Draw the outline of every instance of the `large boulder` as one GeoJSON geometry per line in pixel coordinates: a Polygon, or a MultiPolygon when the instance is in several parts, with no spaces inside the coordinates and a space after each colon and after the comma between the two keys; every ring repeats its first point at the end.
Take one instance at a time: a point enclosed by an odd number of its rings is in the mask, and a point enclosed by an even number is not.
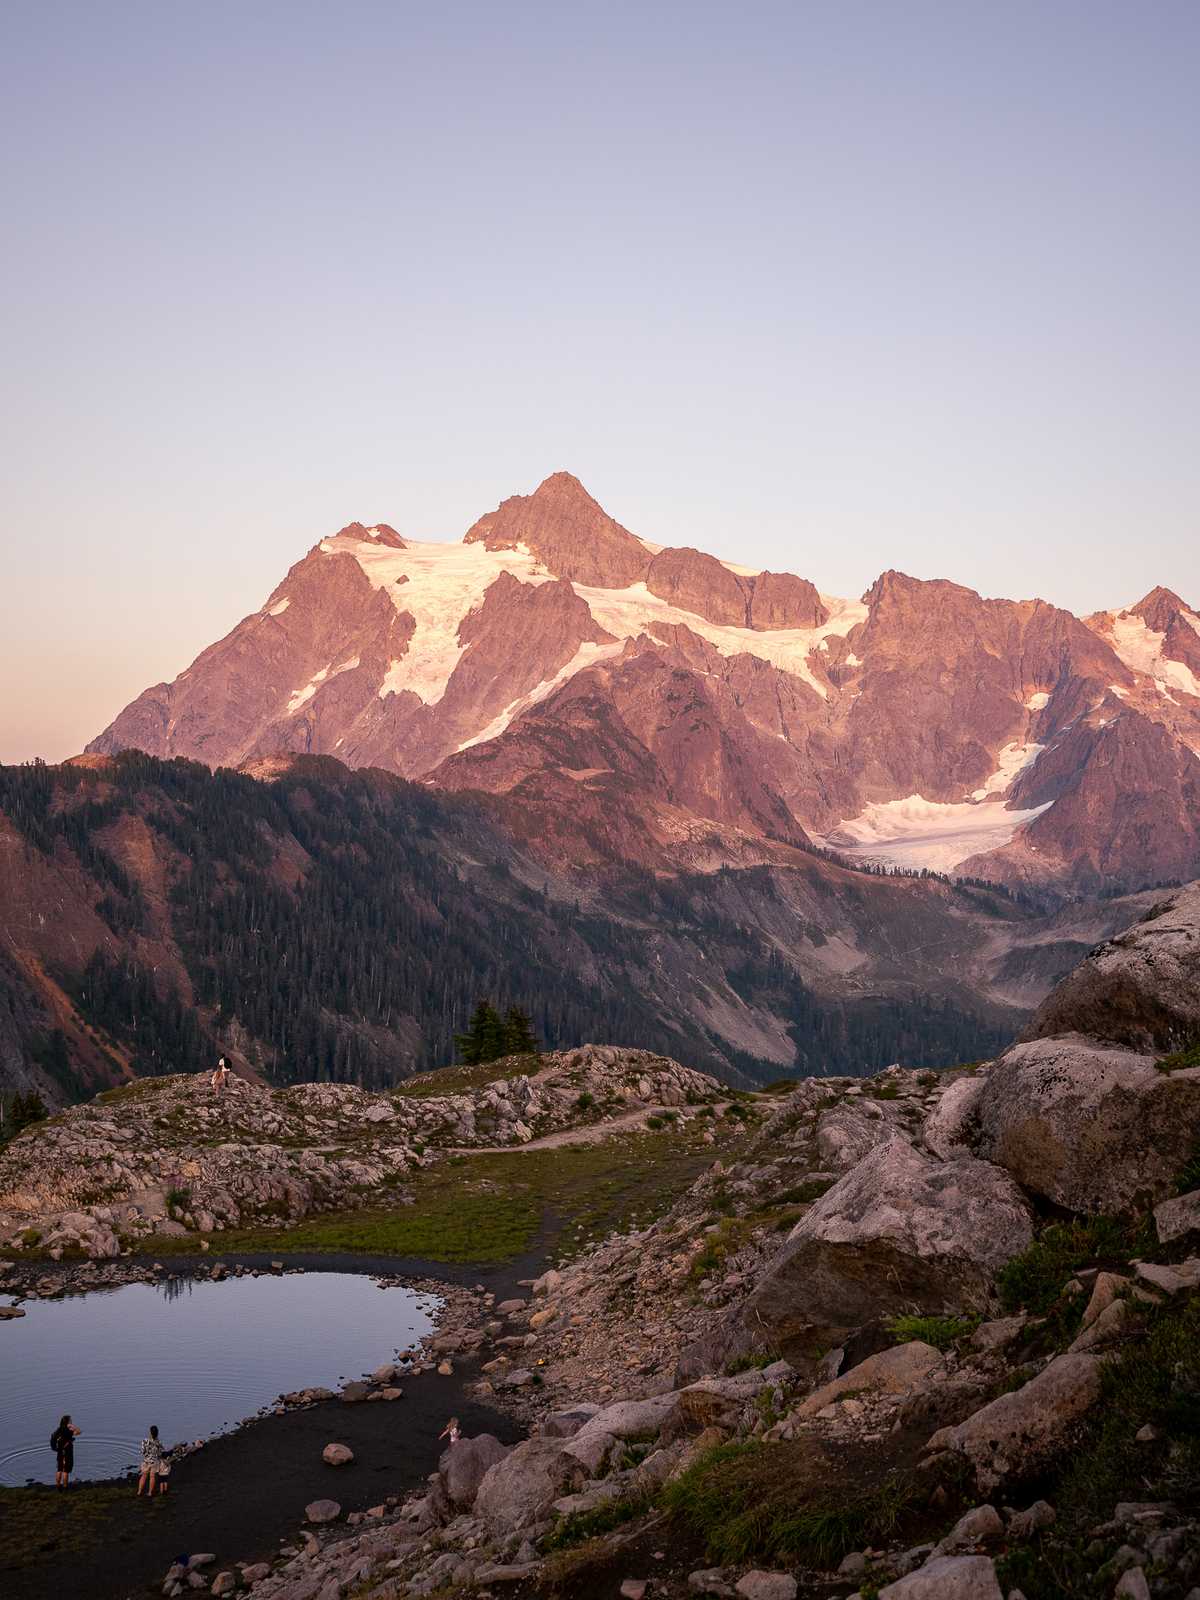
{"type": "Polygon", "coordinates": [[[1025,1037],[1035,1039],[1077,1032],[1157,1055],[1173,1052],[1200,1037],[1200,882],[1195,882],[1162,899],[1133,927],[1096,948],[1050,993],[1035,1015],[1025,1037]]]}
{"type": "Polygon", "coordinates": [[[944,1159],[972,1152],[978,1136],[978,1106],[986,1085],[986,1074],[960,1076],[948,1084],[927,1117],[922,1132],[923,1142],[932,1153],[944,1159]]]}
{"type": "Polygon", "coordinates": [[[586,1475],[580,1461],[566,1453],[558,1440],[534,1437],[521,1442],[483,1474],[475,1499],[474,1514],[495,1529],[506,1532],[528,1528],[546,1519],[556,1500],[579,1489],[586,1475]]]}
{"type": "Polygon", "coordinates": [[[929,1451],[951,1451],[967,1459],[980,1489],[989,1490],[1007,1481],[1027,1478],[1068,1448],[1080,1420],[1100,1397],[1102,1357],[1087,1353],[1061,1354],[1025,1385],[992,1401],[959,1424],[940,1430],[927,1442],[929,1451]]]}
{"type": "Polygon", "coordinates": [[[891,1136],[894,1130],[878,1106],[868,1102],[864,1105],[843,1103],[821,1113],[815,1126],[815,1142],[818,1158],[823,1168],[842,1170],[852,1167],[876,1146],[891,1136]]]}
{"type": "Polygon", "coordinates": [[[1175,1177],[1193,1153],[1200,1116],[1200,1067],[1167,1073],[1158,1069],[1154,1057],[1071,1034],[1061,1038],[1042,1038],[1014,1046],[991,1068],[975,1106],[977,1154],[1005,1167],[1022,1186],[1070,1210],[1085,1213],[1118,1212],[1162,1198],[1171,1191],[1175,1177]]]}
{"type": "Polygon", "coordinates": [[[741,1309],[740,1322],[760,1343],[793,1359],[808,1360],[858,1326],[880,1317],[911,1311],[934,1313],[986,1310],[995,1273],[1033,1240],[1029,1207],[1010,1177],[999,1168],[967,1156],[939,1162],[897,1136],[874,1149],[808,1210],[741,1309]]]}
{"type": "Polygon", "coordinates": [[[983,1555],[936,1556],[917,1571],[903,1577],[879,1590],[879,1600],[1003,1600],[1003,1594],[991,1558],[983,1555]]]}
{"type": "Polygon", "coordinates": [[[448,1499],[458,1509],[468,1509],[473,1505],[481,1482],[489,1469],[509,1454],[509,1448],[489,1433],[469,1438],[461,1438],[449,1446],[440,1458],[438,1467],[448,1499]]]}
{"type": "Polygon", "coordinates": [[[939,1351],[921,1341],[911,1341],[879,1352],[807,1395],[797,1409],[796,1415],[803,1418],[817,1415],[824,1407],[834,1403],[846,1395],[864,1392],[902,1396],[926,1384],[932,1375],[945,1365],[945,1359],[939,1351]]]}

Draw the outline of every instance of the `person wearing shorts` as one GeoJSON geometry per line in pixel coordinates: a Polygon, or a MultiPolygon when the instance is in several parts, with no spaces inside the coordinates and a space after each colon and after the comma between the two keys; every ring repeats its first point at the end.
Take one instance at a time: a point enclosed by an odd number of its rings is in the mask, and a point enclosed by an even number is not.
{"type": "Polygon", "coordinates": [[[74,1441],[81,1431],[73,1424],[69,1414],[64,1414],[51,1439],[51,1444],[56,1453],[56,1488],[64,1490],[69,1487],[69,1478],[73,1468],[74,1441]]]}
{"type": "MultiPolygon", "coordinates": [[[[140,1469],[136,1493],[140,1497],[146,1487],[149,1497],[154,1495],[157,1481],[162,1477],[164,1469],[164,1451],[159,1439],[157,1426],[151,1425],[148,1436],[141,1441],[140,1454],[140,1469]]],[[[164,1482],[163,1493],[167,1489],[164,1482]]]]}

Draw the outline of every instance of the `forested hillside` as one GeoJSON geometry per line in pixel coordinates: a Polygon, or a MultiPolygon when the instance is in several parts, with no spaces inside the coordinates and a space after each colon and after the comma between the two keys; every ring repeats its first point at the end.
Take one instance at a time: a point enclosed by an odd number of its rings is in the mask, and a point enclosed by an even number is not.
{"type": "Polygon", "coordinates": [[[374,771],[351,772],[328,758],[297,758],[272,780],[132,752],[79,764],[0,768],[6,1008],[0,1019],[7,1082],[50,1083],[68,1098],[128,1074],[199,1069],[223,1049],[270,1081],[335,1080],[377,1086],[454,1059],[454,1041],[480,997],[525,1010],[548,1048],[599,1038],[661,1050],[729,1077],[774,1077],[785,1071],[870,1070],[899,1057],[939,1065],[986,1053],[1012,1033],[1021,1013],[907,979],[891,957],[898,937],[967,938],[980,916],[1002,928],[1024,914],[1000,896],[933,883],[879,881],[813,861],[803,872],[756,868],[705,875],[614,874],[602,887],[550,876],[512,844],[481,797],[447,795],[374,771]],[[892,975],[838,996],[806,980],[801,964],[850,928],[883,933],[892,975]]]}

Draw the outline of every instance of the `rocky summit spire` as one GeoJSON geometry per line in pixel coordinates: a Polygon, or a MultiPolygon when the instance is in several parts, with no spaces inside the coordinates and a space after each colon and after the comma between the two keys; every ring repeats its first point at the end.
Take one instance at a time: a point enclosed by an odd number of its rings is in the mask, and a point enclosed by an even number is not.
{"type": "Polygon", "coordinates": [[[479,519],[466,533],[464,542],[483,542],[488,550],[513,549],[523,544],[554,574],[585,585],[620,589],[643,578],[651,558],[644,543],[608,515],[574,475],[561,470],[546,478],[530,496],[510,496],[494,511],[479,519]]]}

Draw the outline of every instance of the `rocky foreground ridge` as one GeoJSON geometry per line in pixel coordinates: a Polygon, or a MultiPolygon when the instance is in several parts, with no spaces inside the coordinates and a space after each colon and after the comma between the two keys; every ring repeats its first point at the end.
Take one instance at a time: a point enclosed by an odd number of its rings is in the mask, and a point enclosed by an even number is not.
{"type": "MultiPolygon", "coordinates": [[[[1195,1600],[1200,1591],[1200,1040],[1192,1024],[1200,998],[1200,885],[1157,903],[1133,929],[1100,947],[1048,1001],[1025,1039],[992,1062],[947,1075],[892,1069],[870,1080],[810,1079],[757,1103],[765,1115],[734,1157],[716,1161],[665,1215],[529,1282],[527,1296],[479,1308],[479,1326],[438,1340],[441,1353],[475,1376],[474,1391],[527,1417],[530,1436],[511,1449],[486,1436],[452,1444],[421,1494],[347,1518],[333,1497],[305,1509],[306,1527],[270,1563],[221,1567],[211,1591],[250,1590],[258,1600],[397,1600],[434,1595],[561,1593],[680,1600],[686,1595],[792,1600],[800,1594],[875,1600],[1042,1600],[1078,1596],[1195,1600]]],[[[210,1583],[174,1570],[163,1583],[169,1597],[210,1583]]],[[[662,1089],[704,1091],[662,1062],[662,1089]]]]}

